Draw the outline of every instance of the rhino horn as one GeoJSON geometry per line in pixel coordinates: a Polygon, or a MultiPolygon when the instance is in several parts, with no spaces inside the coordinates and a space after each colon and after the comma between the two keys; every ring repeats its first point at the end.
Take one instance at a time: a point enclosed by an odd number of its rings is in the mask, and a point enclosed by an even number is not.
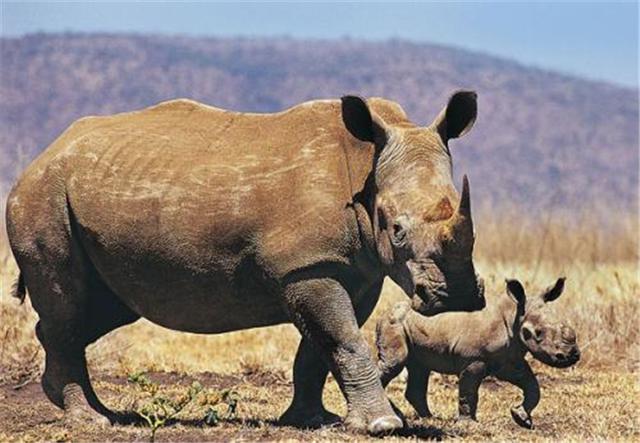
{"type": "Polygon", "coordinates": [[[471,211],[470,198],[469,183],[466,173],[463,177],[463,183],[461,196],[460,201],[458,208],[458,215],[468,219],[472,227],[471,211]]]}
{"type": "Polygon", "coordinates": [[[474,231],[471,210],[469,183],[466,174],[463,178],[463,184],[458,207],[455,213],[448,222],[447,230],[453,238],[454,243],[464,250],[468,250],[472,248],[474,240],[474,231]]]}

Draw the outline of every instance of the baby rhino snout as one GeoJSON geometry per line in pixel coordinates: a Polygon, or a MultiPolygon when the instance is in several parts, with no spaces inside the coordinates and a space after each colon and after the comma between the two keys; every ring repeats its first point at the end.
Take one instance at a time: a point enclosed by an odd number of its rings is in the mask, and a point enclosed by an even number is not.
{"type": "Polygon", "coordinates": [[[576,332],[570,327],[563,325],[560,330],[560,339],[557,345],[557,351],[554,356],[557,367],[568,367],[578,362],[580,358],[580,352],[576,340],[576,332]]]}
{"type": "Polygon", "coordinates": [[[562,352],[556,353],[555,357],[557,362],[559,362],[561,367],[573,365],[578,362],[580,358],[580,352],[577,346],[573,345],[567,353],[562,352]]]}

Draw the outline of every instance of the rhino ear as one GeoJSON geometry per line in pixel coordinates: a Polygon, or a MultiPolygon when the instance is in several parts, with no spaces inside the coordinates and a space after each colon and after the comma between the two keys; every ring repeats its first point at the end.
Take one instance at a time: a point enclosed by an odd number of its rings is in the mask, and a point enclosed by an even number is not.
{"type": "Polygon", "coordinates": [[[348,131],[355,137],[360,140],[374,143],[378,147],[383,147],[387,141],[387,133],[384,122],[377,116],[371,112],[366,102],[363,98],[356,96],[344,96],[341,98],[342,116],[343,122],[348,131]]]}
{"type": "Polygon", "coordinates": [[[514,279],[506,279],[506,285],[507,293],[514,299],[519,306],[523,306],[526,302],[526,295],[524,289],[522,285],[518,280],[514,279]]]}
{"type": "Polygon", "coordinates": [[[560,277],[553,286],[546,289],[543,293],[542,297],[545,303],[553,301],[557,299],[563,292],[566,278],[564,277],[560,277]]]}
{"type": "Polygon", "coordinates": [[[436,118],[432,125],[437,131],[445,144],[451,139],[460,137],[464,135],[471,129],[475,122],[477,115],[477,95],[475,91],[461,90],[454,93],[449,100],[447,105],[436,118]]]}

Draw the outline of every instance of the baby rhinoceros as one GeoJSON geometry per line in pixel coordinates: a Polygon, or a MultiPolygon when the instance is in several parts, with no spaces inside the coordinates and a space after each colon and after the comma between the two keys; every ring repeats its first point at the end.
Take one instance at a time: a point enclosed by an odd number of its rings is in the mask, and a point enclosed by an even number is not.
{"type": "Polygon", "coordinates": [[[560,296],[564,288],[564,278],[560,278],[554,285],[536,297],[527,297],[521,283],[516,280],[506,280],[506,293],[498,294],[481,310],[470,312],[447,312],[428,317],[413,311],[407,302],[399,303],[378,322],[376,338],[382,382],[384,387],[406,367],[408,375],[405,397],[421,417],[431,416],[426,397],[430,371],[459,375],[459,419],[475,419],[479,387],[484,377],[491,375],[515,385],[523,391],[524,397],[522,404],[511,409],[512,418],[520,427],[533,428],[531,413],[539,402],[540,392],[537,380],[525,358],[528,351],[538,360],[550,366],[565,368],[576,363],[580,357],[574,330],[559,319],[547,304],[560,296]]]}

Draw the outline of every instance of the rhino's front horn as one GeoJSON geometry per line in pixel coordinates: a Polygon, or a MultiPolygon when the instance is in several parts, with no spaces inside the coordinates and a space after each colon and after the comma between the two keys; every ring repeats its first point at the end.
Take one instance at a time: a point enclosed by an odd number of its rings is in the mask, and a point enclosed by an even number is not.
{"type": "Polygon", "coordinates": [[[469,187],[469,183],[466,173],[463,177],[463,183],[461,196],[460,201],[458,208],[458,214],[463,217],[467,218],[472,227],[471,213],[470,194],[469,187]]]}
{"type": "Polygon", "coordinates": [[[449,220],[447,230],[452,238],[453,242],[457,247],[459,253],[468,251],[473,247],[474,239],[474,232],[471,209],[469,183],[466,175],[464,174],[462,190],[458,207],[456,212],[453,217],[449,220]]]}

